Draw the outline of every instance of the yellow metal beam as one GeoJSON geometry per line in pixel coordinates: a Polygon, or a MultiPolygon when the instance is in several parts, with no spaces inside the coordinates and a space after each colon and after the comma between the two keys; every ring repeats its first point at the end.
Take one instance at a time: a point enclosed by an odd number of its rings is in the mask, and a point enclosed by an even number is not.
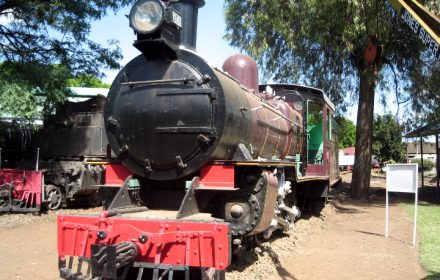
{"type": "Polygon", "coordinates": [[[440,18],[431,12],[415,0],[388,0],[398,15],[417,35],[424,43],[435,58],[440,60],[440,18]]]}
{"type": "Polygon", "coordinates": [[[389,1],[393,8],[397,13],[400,17],[401,14],[402,4],[401,5],[400,0],[389,0],[389,1]]]}

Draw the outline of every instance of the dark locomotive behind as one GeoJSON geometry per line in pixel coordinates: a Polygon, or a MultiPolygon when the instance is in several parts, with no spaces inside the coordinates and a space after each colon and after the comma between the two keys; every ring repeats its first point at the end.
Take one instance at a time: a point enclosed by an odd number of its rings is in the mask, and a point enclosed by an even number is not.
{"type": "Polygon", "coordinates": [[[0,172],[0,212],[29,212],[40,211],[43,204],[50,210],[58,209],[70,202],[81,202],[85,205],[96,206],[100,204],[99,186],[105,183],[104,179],[107,156],[107,139],[104,127],[103,110],[106,98],[99,95],[82,102],[66,102],[58,107],[55,114],[46,116],[43,122],[43,126],[34,133],[29,129],[16,133],[16,137],[11,138],[12,143],[4,148],[3,160],[8,159],[9,165],[4,165],[0,172]],[[14,142],[27,143],[19,147],[14,142]],[[15,152],[15,158],[9,151],[15,152]],[[11,162],[16,162],[12,166],[11,162]]]}
{"type": "Polygon", "coordinates": [[[226,60],[222,70],[212,67],[195,52],[197,10],[205,4],[202,0],[162,1],[156,0],[139,0],[130,11],[130,25],[138,35],[134,45],[142,54],[130,61],[119,73],[111,86],[104,112],[105,125],[110,146],[115,154],[132,172],[108,208],[97,216],[58,216],[58,247],[61,277],[68,279],[90,279],[94,277],[113,279],[156,279],[180,277],[187,279],[198,279],[213,275],[215,279],[221,279],[233,256],[255,241],[269,238],[275,230],[289,231],[302,212],[324,204],[330,187],[339,179],[337,156],[337,137],[332,117],[335,107],[321,90],[293,84],[272,84],[258,85],[258,70],[255,62],[247,55],[236,55],[226,60]],[[85,262],[91,268],[88,272],[82,269],[85,262]]]}

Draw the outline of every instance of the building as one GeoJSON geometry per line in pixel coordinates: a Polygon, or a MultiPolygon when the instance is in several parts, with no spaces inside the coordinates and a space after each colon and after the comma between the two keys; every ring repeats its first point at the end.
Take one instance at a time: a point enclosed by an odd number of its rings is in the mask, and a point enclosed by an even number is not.
{"type": "MultiPolygon", "coordinates": [[[[339,150],[339,166],[341,170],[352,170],[354,164],[355,158],[355,147],[350,147],[339,150]]],[[[379,163],[373,154],[372,159],[372,168],[379,169],[380,167],[379,163]]]]}
{"type": "Polygon", "coordinates": [[[345,170],[351,170],[354,164],[355,152],[355,148],[353,147],[348,147],[350,148],[346,148],[339,150],[339,165],[340,169],[345,170]]]}
{"type": "MultiPolygon", "coordinates": [[[[411,142],[407,143],[407,161],[409,162],[414,159],[421,158],[421,155],[422,151],[420,141],[413,141],[415,142],[411,142]]],[[[432,142],[424,142],[423,145],[423,159],[425,159],[429,160],[433,162],[436,162],[436,143],[432,142]]]]}
{"type": "MultiPolygon", "coordinates": [[[[426,154],[433,158],[434,156],[434,162],[436,162],[436,169],[437,177],[436,175],[437,196],[440,196],[440,180],[439,176],[440,170],[440,165],[437,160],[437,155],[440,151],[437,147],[439,147],[440,123],[439,121],[434,121],[423,126],[419,127],[413,131],[404,136],[407,138],[414,138],[416,137],[421,139],[419,143],[423,143],[421,147],[413,149],[411,155],[414,155],[414,159],[416,156],[421,157],[418,153],[422,154],[424,159],[428,159],[428,156],[425,157],[426,154]],[[423,138],[428,136],[435,136],[436,141],[435,144],[429,145],[425,148],[425,144],[427,144],[423,142],[423,138]],[[430,146],[434,146],[434,148],[427,148],[430,146]]],[[[422,188],[424,185],[424,172],[422,168],[421,181],[422,179],[422,188]]],[[[410,157],[409,152],[408,154],[408,160],[410,157]]]]}

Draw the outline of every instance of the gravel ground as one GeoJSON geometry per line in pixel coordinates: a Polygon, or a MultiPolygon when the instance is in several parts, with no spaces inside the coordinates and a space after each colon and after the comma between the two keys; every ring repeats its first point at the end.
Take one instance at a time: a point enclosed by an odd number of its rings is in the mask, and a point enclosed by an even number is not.
{"type": "Polygon", "coordinates": [[[280,264],[288,259],[299,245],[309,240],[323,229],[326,217],[333,214],[334,210],[332,204],[328,204],[322,211],[320,216],[313,216],[304,214],[303,217],[296,222],[294,228],[285,234],[274,234],[274,237],[247,253],[241,261],[232,265],[227,272],[227,279],[235,280],[250,279],[272,279],[275,274],[281,269],[280,264]]]}
{"type": "Polygon", "coordinates": [[[82,208],[74,209],[61,209],[56,211],[52,211],[37,213],[15,213],[11,214],[9,213],[5,213],[0,215],[0,229],[9,229],[14,228],[20,226],[32,224],[37,224],[56,223],[56,218],[58,214],[76,214],[95,213],[101,211],[100,207],[96,208],[90,208],[80,209],[82,208]]]}

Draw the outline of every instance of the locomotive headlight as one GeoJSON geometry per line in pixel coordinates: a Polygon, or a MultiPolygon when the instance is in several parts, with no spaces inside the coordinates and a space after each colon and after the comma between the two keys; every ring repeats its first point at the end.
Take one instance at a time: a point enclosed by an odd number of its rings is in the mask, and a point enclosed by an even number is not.
{"type": "Polygon", "coordinates": [[[150,33],[156,30],[161,24],[164,18],[164,7],[160,0],[140,0],[133,6],[131,10],[129,15],[130,25],[136,32],[141,33],[150,33]]]}

